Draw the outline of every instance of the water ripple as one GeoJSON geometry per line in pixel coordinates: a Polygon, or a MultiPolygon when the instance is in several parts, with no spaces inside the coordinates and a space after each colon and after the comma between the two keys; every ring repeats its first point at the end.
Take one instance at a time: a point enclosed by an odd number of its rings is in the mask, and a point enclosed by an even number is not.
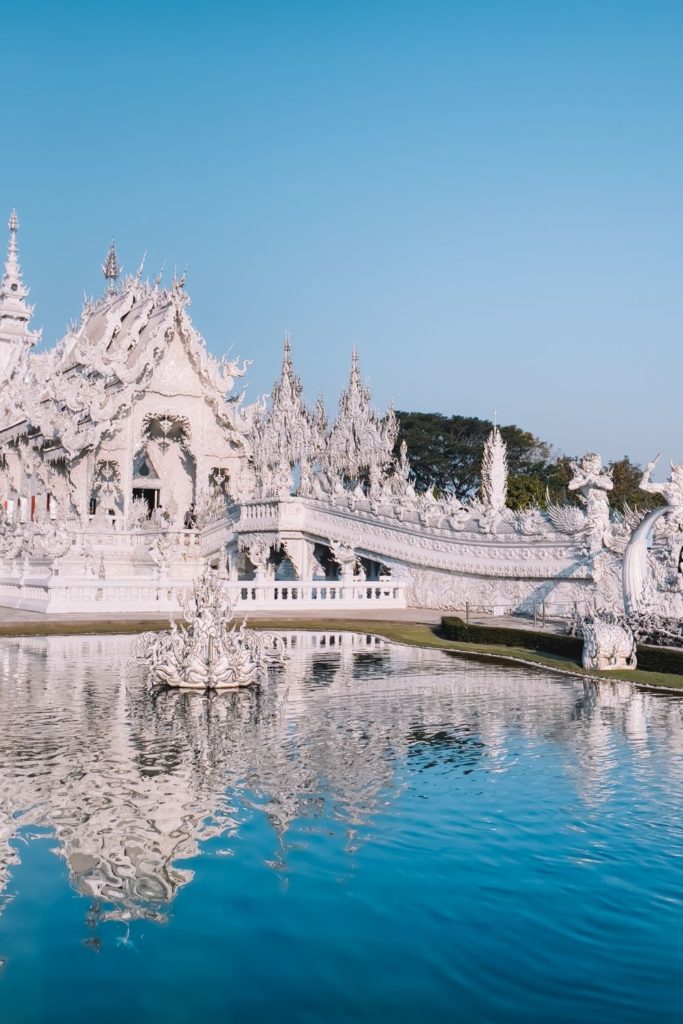
{"type": "Polygon", "coordinates": [[[0,1011],[11,1021],[109,1019],[94,1011],[90,992],[108,991],[112,1018],[182,1020],[197,1016],[269,1019],[284,1005],[291,1020],[391,1020],[540,1021],[679,1020],[683,958],[683,815],[678,794],[683,776],[683,700],[636,692],[628,683],[595,684],[522,670],[465,663],[437,652],[409,650],[364,637],[289,634],[287,662],[258,690],[216,695],[150,692],[128,667],[129,638],[47,638],[3,643],[0,665],[0,924],[0,1011]],[[34,978],[63,992],[58,1003],[41,1010],[34,978]],[[125,953],[145,963],[143,975],[129,965],[122,977],[119,957],[125,953]],[[59,970],[70,976],[72,963],[83,983],[64,989],[59,970]]]}

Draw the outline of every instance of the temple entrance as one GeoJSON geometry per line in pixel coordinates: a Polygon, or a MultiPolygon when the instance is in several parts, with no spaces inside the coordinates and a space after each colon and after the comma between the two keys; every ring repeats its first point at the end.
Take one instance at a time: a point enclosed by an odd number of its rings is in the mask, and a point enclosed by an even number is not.
{"type": "Polygon", "coordinates": [[[159,505],[160,488],[133,488],[133,499],[143,499],[147,504],[150,516],[159,505]]]}

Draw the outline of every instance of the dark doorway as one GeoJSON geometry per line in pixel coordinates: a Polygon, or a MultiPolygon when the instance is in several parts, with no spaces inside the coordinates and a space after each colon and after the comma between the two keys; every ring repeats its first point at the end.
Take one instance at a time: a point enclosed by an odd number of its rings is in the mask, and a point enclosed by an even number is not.
{"type": "Polygon", "coordinates": [[[150,514],[159,506],[159,494],[160,492],[158,488],[133,488],[133,498],[140,498],[146,501],[150,514]]]}

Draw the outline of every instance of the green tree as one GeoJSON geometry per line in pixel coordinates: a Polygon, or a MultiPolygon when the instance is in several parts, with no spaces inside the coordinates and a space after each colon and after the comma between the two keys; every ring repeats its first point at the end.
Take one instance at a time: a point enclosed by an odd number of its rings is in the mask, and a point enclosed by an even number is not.
{"type": "Polygon", "coordinates": [[[508,483],[507,506],[513,509],[517,510],[535,506],[545,506],[547,483],[540,474],[529,474],[527,475],[509,475],[508,483]]]}
{"type": "Polygon", "coordinates": [[[633,508],[648,509],[660,507],[665,503],[663,496],[640,491],[639,486],[643,471],[638,464],[632,462],[626,454],[623,458],[610,462],[609,466],[612,476],[614,487],[610,495],[610,502],[613,507],[622,510],[625,504],[633,508]]]}
{"type": "MultiPolygon", "coordinates": [[[[484,444],[493,426],[493,422],[473,417],[455,416],[447,417],[438,413],[398,412],[399,426],[396,454],[402,441],[406,441],[417,490],[425,490],[433,484],[437,492],[453,491],[462,499],[476,496],[481,482],[481,466],[484,444]]],[[[573,475],[572,462],[576,460],[564,455],[555,456],[550,445],[514,424],[499,428],[507,446],[509,475],[508,482],[508,506],[516,510],[536,505],[543,507],[548,499],[554,502],[581,503],[578,493],[567,490],[573,475]]],[[[662,506],[662,496],[639,491],[642,468],[625,456],[608,464],[615,485],[609,496],[612,507],[621,511],[625,504],[643,509],[662,506]]]]}
{"type": "MultiPolygon", "coordinates": [[[[399,426],[397,453],[402,441],[406,441],[417,488],[423,491],[432,484],[440,492],[452,490],[462,499],[474,496],[478,491],[481,480],[481,463],[484,444],[493,426],[493,422],[473,417],[454,416],[448,417],[438,413],[398,412],[399,426]]],[[[551,447],[530,433],[514,425],[501,427],[501,433],[507,445],[510,478],[537,478],[536,482],[515,485],[521,502],[527,492],[545,493],[544,478],[551,461],[551,447]]]]}

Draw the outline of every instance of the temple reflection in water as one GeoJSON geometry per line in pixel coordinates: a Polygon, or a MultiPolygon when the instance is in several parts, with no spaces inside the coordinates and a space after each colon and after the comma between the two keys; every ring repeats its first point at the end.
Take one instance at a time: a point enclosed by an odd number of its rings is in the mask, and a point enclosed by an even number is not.
{"type": "MultiPolygon", "coordinates": [[[[127,637],[47,637],[4,642],[0,654],[0,698],[5,726],[0,735],[0,892],[5,893],[22,854],[18,838],[37,826],[54,834],[74,889],[90,901],[90,912],[99,919],[164,918],[175,893],[193,879],[193,870],[182,862],[199,854],[201,842],[219,836],[229,844],[249,817],[262,814],[273,829],[272,865],[285,866],[288,837],[298,821],[332,823],[344,836],[345,849],[352,854],[364,827],[399,798],[409,776],[412,755],[429,750],[429,763],[451,772],[508,771],[514,764],[514,750],[521,737],[560,748],[563,767],[584,806],[597,807],[610,795],[614,746],[626,743],[646,760],[656,746],[679,756],[683,751],[683,702],[637,691],[628,683],[596,684],[467,662],[442,653],[403,648],[376,639],[346,634],[287,634],[288,661],[259,689],[214,695],[146,690],[139,667],[129,665],[131,640],[127,637]]],[[[665,758],[672,784],[680,784],[683,758],[665,758]]]]}

